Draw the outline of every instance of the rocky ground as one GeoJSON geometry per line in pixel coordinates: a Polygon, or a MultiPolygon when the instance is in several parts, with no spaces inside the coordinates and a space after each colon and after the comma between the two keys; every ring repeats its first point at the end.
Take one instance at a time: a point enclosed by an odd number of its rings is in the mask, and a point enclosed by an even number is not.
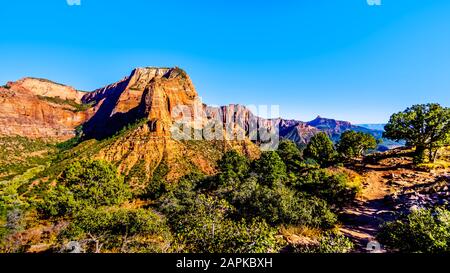
{"type": "Polygon", "coordinates": [[[375,237],[384,222],[393,220],[402,213],[406,213],[412,210],[440,205],[447,205],[450,201],[450,173],[448,168],[443,168],[431,170],[419,169],[413,166],[411,158],[405,151],[390,152],[349,167],[361,174],[364,178],[363,190],[354,204],[344,210],[341,219],[343,223],[340,231],[353,240],[357,247],[355,252],[372,252],[374,248],[378,252],[385,252],[382,248],[377,245],[375,237]]]}

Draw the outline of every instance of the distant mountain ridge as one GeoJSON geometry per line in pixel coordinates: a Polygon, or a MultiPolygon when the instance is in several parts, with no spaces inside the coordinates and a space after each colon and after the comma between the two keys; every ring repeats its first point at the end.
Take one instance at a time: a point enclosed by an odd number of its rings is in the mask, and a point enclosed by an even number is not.
{"type": "Polygon", "coordinates": [[[358,126],[373,130],[385,131],[384,130],[384,128],[386,124],[384,123],[380,123],[378,124],[355,124],[358,126]]]}
{"type": "Polygon", "coordinates": [[[177,119],[173,114],[175,107],[182,105],[192,112],[199,110],[206,112],[205,116],[201,116],[199,123],[193,122],[184,125],[195,130],[208,125],[214,120],[218,120],[222,125],[220,130],[224,130],[230,120],[240,116],[242,123],[231,128],[233,132],[245,131],[255,126],[255,122],[259,124],[269,124],[278,128],[280,138],[292,140],[300,146],[305,145],[317,132],[325,132],[336,142],[342,133],[349,130],[368,133],[379,139],[384,132],[354,125],[349,122],[319,117],[307,122],[279,118],[269,120],[257,117],[244,106],[237,104],[219,107],[210,107],[202,103],[190,78],[185,71],[179,68],[159,68],[148,67],[134,69],[130,75],[117,82],[90,92],[82,92],[70,87],[43,79],[27,78],[0,87],[0,135],[48,139],[61,142],[82,135],[81,144],[70,150],[66,160],[81,157],[105,159],[116,164],[121,172],[130,177],[130,181],[141,181],[133,176],[145,174],[150,176],[164,166],[168,170],[165,175],[172,181],[195,169],[204,173],[215,173],[215,161],[227,150],[234,149],[251,158],[258,157],[260,151],[257,145],[261,144],[248,136],[239,140],[185,141],[174,139],[171,130],[177,119]]]}
{"type": "Polygon", "coordinates": [[[315,119],[308,122],[290,120],[287,122],[283,120],[280,123],[280,134],[281,138],[291,140],[295,142],[299,145],[305,145],[313,135],[319,132],[326,132],[334,142],[338,141],[342,133],[349,130],[358,132],[369,133],[377,139],[382,139],[383,135],[383,131],[379,130],[369,129],[358,125],[354,125],[347,121],[342,121],[326,118],[319,116],[315,119]]]}
{"type": "MultiPolygon", "coordinates": [[[[175,91],[183,88],[185,92],[173,92],[169,97],[166,89],[169,89],[170,82],[175,83],[180,81],[169,81],[178,76],[182,79],[188,79],[187,73],[178,68],[148,68],[135,68],[129,76],[117,82],[90,92],[82,92],[70,87],[44,79],[30,78],[25,78],[16,82],[11,82],[0,88],[1,103],[0,108],[0,135],[18,135],[36,138],[52,138],[58,140],[64,140],[75,136],[77,127],[83,125],[86,134],[101,136],[108,136],[124,126],[146,116],[151,118],[144,112],[152,107],[146,107],[145,103],[149,104],[157,97],[161,95],[157,92],[150,92],[159,89],[154,87],[159,82],[164,82],[162,95],[166,101],[153,101],[153,109],[155,104],[172,104],[172,107],[180,103],[192,105],[198,96],[191,81],[185,81],[180,85],[170,86],[175,91]],[[179,94],[187,94],[186,98],[180,98],[179,94]]],[[[295,120],[279,119],[278,124],[281,138],[290,139],[299,144],[306,144],[315,133],[322,131],[328,133],[333,140],[337,140],[343,131],[352,130],[370,133],[377,138],[381,138],[382,132],[378,127],[358,126],[346,121],[339,121],[318,116],[315,120],[307,122],[295,120]]],[[[229,105],[221,107],[222,112],[234,111],[239,112],[250,112],[242,105],[229,105]]],[[[160,111],[152,118],[156,120],[169,119],[169,117],[161,117],[160,111]]],[[[247,117],[254,117],[253,113],[246,113],[247,117]]]]}

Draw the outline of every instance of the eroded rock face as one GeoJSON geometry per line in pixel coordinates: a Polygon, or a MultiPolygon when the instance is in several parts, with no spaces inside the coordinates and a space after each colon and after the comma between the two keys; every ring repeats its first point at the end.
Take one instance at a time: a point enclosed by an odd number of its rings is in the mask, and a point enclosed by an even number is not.
{"type": "Polygon", "coordinates": [[[45,138],[62,141],[69,139],[75,136],[75,128],[88,120],[95,112],[94,108],[83,111],[78,111],[73,105],[81,102],[81,97],[85,94],[70,87],[65,86],[38,79],[25,78],[17,82],[9,83],[4,87],[0,87],[0,135],[14,136],[15,135],[24,136],[32,138],[45,138]]]}
{"type": "Polygon", "coordinates": [[[207,107],[201,103],[200,99],[190,78],[184,71],[178,68],[167,69],[149,68],[141,68],[133,71],[130,76],[117,83],[98,90],[84,97],[83,101],[89,103],[93,101],[102,105],[92,119],[85,124],[87,134],[101,139],[104,135],[110,135],[125,125],[138,121],[140,125],[135,129],[118,138],[97,153],[96,158],[118,163],[120,172],[127,176],[134,189],[145,187],[145,182],[160,166],[168,166],[168,172],[165,177],[169,181],[175,181],[182,176],[195,170],[210,174],[214,173],[216,169],[216,162],[226,150],[235,149],[252,158],[259,157],[259,150],[257,146],[247,139],[242,141],[226,141],[216,140],[212,141],[181,139],[173,137],[172,126],[180,119],[177,111],[188,110],[181,115],[186,118],[185,114],[193,117],[183,126],[198,129],[205,125],[212,117],[205,114],[207,107]],[[196,113],[197,120],[193,118],[196,113]]]}
{"type": "Polygon", "coordinates": [[[117,83],[104,87],[84,96],[82,100],[86,103],[97,103],[101,105],[93,118],[86,123],[85,130],[86,134],[93,137],[100,138],[110,135],[127,125],[141,119],[147,118],[152,123],[151,130],[167,137],[170,133],[170,127],[172,123],[172,109],[178,105],[192,106],[198,103],[199,98],[191,81],[187,74],[179,68],[138,68],[133,71],[130,76],[117,83]]]}
{"type": "MultiPolygon", "coordinates": [[[[382,132],[365,129],[351,124],[347,122],[319,117],[309,122],[282,119],[268,120],[257,117],[248,109],[241,105],[231,105],[220,107],[210,107],[202,104],[192,82],[187,74],[179,68],[137,68],[127,77],[117,82],[91,92],[80,92],[71,87],[51,82],[43,79],[25,78],[0,89],[1,102],[0,107],[0,134],[7,135],[19,135],[33,137],[53,138],[57,140],[65,140],[75,135],[75,127],[82,125],[85,135],[89,138],[103,139],[116,133],[126,126],[142,119],[148,119],[150,131],[167,138],[170,134],[170,128],[177,119],[175,113],[180,105],[187,107],[191,113],[206,112],[200,119],[187,126],[194,128],[207,126],[214,121],[222,122],[221,126],[236,135],[242,135],[261,124],[268,124],[277,128],[282,139],[289,139],[300,145],[306,144],[312,136],[320,132],[326,132],[335,142],[345,130],[351,130],[367,132],[379,138],[382,132]],[[96,105],[82,112],[69,103],[61,103],[61,101],[72,102],[78,104],[85,104],[96,105]],[[54,98],[58,100],[46,100],[42,98],[54,98]]],[[[247,136],[254,140],[255,136],[251,134],[247,136]]]]}
{"type": "Polygon", "coordinates": [[[177,104],[190,105],[197,103],[198,96],[191,81],[185,72],[177,68],[139,68],[132,71],[131,75],[118,82],[88,93],[78,91],[71,87],[51,82],[43,79],[25,78],[16,82],[9,83],[4,87],[0,87],[0,135],[19,135],[34,138],[49,138],[61,141],[75,136],[75,130],[77,126],[83,125],[86,134],[90,137],[107,137],[129,124],[139,119],[148,118],[153,124],[153,129],[164,135],[168,135],[171,123],[171,111],[177,104]],[[75,105],[89,104],[94,106],[82,111],[75,105]]]}
{"type": "Polygon", "coordinates": [[[313,136],[320,132],[318,128],[311,126],[305,123],[300,122],[293,126],[286,127],[282,127],[280,128],[285,128],[284,135],[283,133],[283,138],[293,141],[298,144],[307,144],[313,136]]]}
{"type": "Polygon", "coordinates": [[[51,97],[56,98],[56,97],[60,98],[64,100],[69,100],[81,103],[82,97],[87,93],[76,90],[72,87],[52,82],[44,79],[30,78],[24,78],[11,85],[21,86],[23,88],[29,90],[33,94],[37,96],[51,97]]]}
{"type": "Polygon", "coordinates": [[[216,163],[226,151],[233,149],[246,156],[253,159],[258,158],[260,154],[258,146],[248,140],[242,141],[179,141],[168,137],[164,137],[155,132],[150,131],[150,124],[143,124],[142,126],[117,139],[112,143],[98,152],[95,158],[117,163],[120,172],[126,176],[133,188],[144,188],[155,171],[162,166],[167,167],[166,180],[171,182],[176,181],[181,177],[195,171],[199,171],[206,174],[214,174],[216,171],[216,163]]]}
{"type": "MultiPolygon", "coordinates": [[[[181,118],[175,113],[181,109],[188,110],[188,118],[196,114],[196,118],[184,124],[187,128],[199,129],[213,119],[204,112],[209,108],[202,103],[189,76],[180,68],[137,68],[127,77],[118,82],[88,93],[79,92],[72,88],[45,80],[27,78],[0,89],[0,134],[52,139],[62,141],[75,136],[76,127],[82,125],[84,137],[91,140],[83,143],[93,143],[95,151],[89,154],[90,158],[103,159],[115,163],[135,188],[144,187],[157,168],[168,166],[167,180],[174,181],[181,176],[195,170],[210,174],[215,172],[216,162],[226,150],[234,149],[254,159],[259,156],[259,147],[247,139],[240,141],[222,140],[203,141],[173,138],[172,125],[181,118]],[[124,128],[132,127],[113,139],[109,138],[124,128]],[[78,105],[91,106],[81,111],[78,105]],[[102,140],[101,144],[92,139],[102,140]],[[136,127],[130,125],[140,124],[136,127]]],[[[222,108],[226,113],[235,111],[248,116],[252,114],[241,106],[231,106],[222,108]]],[[[219,130],[223,130],[223,122],[235,114],[231,113],[219,117],[219,130]]]]}
{"type": "Polygon", "coordinates": [[[262,125],[270,130],[277,129],[280,138],[290,139],[300,145],[308,142],[311,137],[321,131],[325,131],[334,139],[348,129],[359,129],[347,122],[321,118],[308,122],[280,119],[264,119],[257,116],[244,106],[235,104],[219,107],[210,107],[202,103],[189,76],[183,70],[176,68],[137,68],[127,77],[117,82],[91,92],[81,92],[71,87],[40,79],[26,78],[0,88],[0,135],[17,135],[35,138],[44,138],[62,141],[76,136],[76,128],[82,125],[85,138],[101,140],[112,136],[126,127],[136,123],[141,125],[96,152],[95,158],[116,162],[122,173],[128,174],[139,166],[138,173],[151,174],[163,163],[171,167],[167,177],[175,179],[194,167],[205,173],[214,173],[216,157],[230,149],[236,149],[250,157],[256,158],[260,152],[256,143],[263,144],[259,130],[262,125]],[[193,118],[182,126],[200,132],[200,138],[192,142],[174,137],[173,125],[187,116],[193,118]],[[211,135],[206,135],[204,129],[212,126],[211,135]],[[188,110],[180,116],[179,110],[188,110]]]}
{"type": "MultiPolygon", "coordinates": [[[[292,140],[298,144],[306,144],[313,135],[323,130],[334,137],[346,130],[356,128],[349,123],[319,117],[311,122],[279,119],[265,119],[258,117],[243,105],[233,105],[218,107],[210,107],[202,103],[189,76],[183,70],[176,68],[137,68],[127,77],[117,82],[91,92],[81,92],[71,87],[40,79],[26,78],[0,88],[0,135],[17,135],[35,138],[43,138],[61,141],[69,139],[76,135],[76,128],[82,125],[85,139],[103,140],[112,136],[124,128],[133,124],[140,124],[124,134],[104,142],[89,156],[114,162],[122,173],[130,177],[133,173],[144,174],[148,179],[154,171],[162,165],[168,165],[167,179],[174,180],[195,169],[208,174],[215,173],[215,163],[225,151],[232,149],[237,150],[251,158],[259,157],[260,150],[256,143],[263,147],[263,141],[257,130],[262,126],[279,131],[279,137],[292,140]],[[187,117],[196,117],[182,126],[194,132],[201,131],[199,139],[192,140],[175,138],[173,128],[182,118],[186,118],[186,111],[180,116],[179,110],[187,110],[187,117]],[[204,127],[214,126],[214,135],[210,140],[205,133],[204,127]]],[[[132,180],[138,184],[142,182],[142,176],[132,180]]]]}

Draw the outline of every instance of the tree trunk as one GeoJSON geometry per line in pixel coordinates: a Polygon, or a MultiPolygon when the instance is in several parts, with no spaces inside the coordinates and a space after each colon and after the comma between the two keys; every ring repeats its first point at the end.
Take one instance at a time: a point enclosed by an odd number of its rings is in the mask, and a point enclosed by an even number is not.
{"type": "Polygon", "coordinates": [[[123,239],[122,245],[121,248],[121,253],[125,253],[126,246],[128,241],[127,242],[128,238],[128,231],[127,231],[124,236],[123,239]]]}
{"type": "Polygon", "coordinates": [[[417,145],[416,148],[414,159],[414,163],[416,164],[420,164],[424,162],[424,158],[425,152],[426,149],[424,145],[417,145]]]}
{"type": "Polygon", "coordinates": [[[95,249],[96,247],[95,253],[100,253],[100,248],[99,241],[97,240],[95,240],[95,249]]]}
{"type": "Polygon", "coordinates": [[[100,250],[103,244],[100,244],[100,240],[92,235],[93,234],[88,233],[88,235],[90,238],[91,242],[94,242],[95,244],[95,253],[100,253],[100,250]]]}
{"type": "Polygon", "coordinates": [[[436,148],[435,152],[434,150],[433,159],[433,163],[435,163],[438,155],[439,149],[440,148],[436,148]]]}

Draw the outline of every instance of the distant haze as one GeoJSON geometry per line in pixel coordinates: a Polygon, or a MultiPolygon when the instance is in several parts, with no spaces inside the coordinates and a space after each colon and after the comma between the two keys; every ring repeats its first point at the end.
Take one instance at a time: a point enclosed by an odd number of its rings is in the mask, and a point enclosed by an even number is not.
{"type": "Polygon", "coordinates": [[[384,128],[386,124],[355,124],[358,126],[373,130],[377,130],[384,131],[384,128]]]}

